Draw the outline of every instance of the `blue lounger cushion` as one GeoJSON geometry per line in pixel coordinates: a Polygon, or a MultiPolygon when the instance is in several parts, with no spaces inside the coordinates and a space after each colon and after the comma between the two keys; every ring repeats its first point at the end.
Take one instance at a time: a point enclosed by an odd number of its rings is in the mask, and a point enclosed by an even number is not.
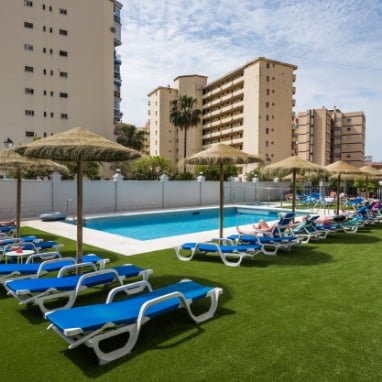
{"type": "Polygon", "coordinates": [[[225,253],[232,253],[236,251],[242,252],[243,251],[248,251],[252,250],[261,249],[261,245],[257,244],[232,245],[220,245],[217,247],[216,245],[208,243],[203,243],[189,242],[181,245],[181,248],[187,250],[191,250],[195,248],[198,243],[198,252],[218,252],[219,250],[225,253]]]}
{"type": "Polygon", "coordinates": [[[48,328],[53,330],[66,341],[70,344],[69,348],[71,349],[83,344],[94,349],[100,364],[105,364],[130,353],[137,342],[142,325],[151,319],[165,313],[184,307],[195,322],[200,323],[212,317],[217,309],[218,297],[222,293],[222,289],[202,285],[190,280],[183,280],[177,283],[152,291],[150,283],[143,281],[114,288],[109,294],[105,303],[78,307],[47,313],[44,317],[51,322],[48,328]],[[121,347],[108,351],[101,349],[100,344],[103,340],[119,336],[126,333],[130,335],[121,347]],[[206,312],[196,315],[191,311],[191,303],[202,298],[210,298],[210,306],[206,312]],[[114,296],[123,292],[125,296],[129,293],[129,289],[135,289],[139,285],[144,285],[148,288],[149,292],[131,297],[121,301],[113,301],[114,296]]]}
{"type": "MultiPolygon", "coordinates": [[[[46,318],[61,330],[64,331],[74,328],[79,328],[84,332],[101,328],[106,323],[112,323],[115,325],[125,325],[133,323],[137,320],[140,309],[144,303],[155,298],[177,291],[182,292],[187,300],[196,300],[205,297],[212,287],[203,286],[193,281],[176,283],[141,295],[133,296],[126,300],[114,302],[111,304],[100,304],[78,307],[52,312],[46,315],[46,318]]],[[[179,297],[175,297],[150,307],[145,314],[148,318],[152,318],[178,308],[181,302],[179,297]]]]}
{"type": "MultiPolygon", "coordinates": [[[[236,267],[240,265],[244,259],[249,259],[253,260],[254,256],[261,252],[265,252],[262,245],[257,243],[234,245],[221,244],[215,241],[222,241],[218,239],[213,239],[212,241],[199,243],[195,242],[188,242],[174,248],[177,258],[182,261],[190,261],[198,253],[217,253],[225,265],[233,267],[236,267]],[[236,261],[232,261],[234,257],[236,261]]],[[[223,243],[228,241],[227,240],[223,240],[223,243]]]]}
{"type": "MultiPolygon", "coordinates": [[[[48,289],[53,288],[57,290],[73,290],[82,276],[82,274],[61,277],[18,280],[11,280],[6,283],[7,289],[11,290],[15,293],[19,293],[21,291],[27,291],[30,293],[36,293],[45,291],[48,289]]],[[[100,274],[94,277],[86,279],[83,284],[84,286],[89,287],[110,283],[114,280],[114,276],[109,273],[104,274],[100,274]]],[[[126,278],[136,276],[144,269],[131,265],[125,265],[112,268],[118,273],[118,275],[126,278]]]]}
{"type": "Polygon", "coordinates": [[[54,309],[63,309],[73,306],[79,293],[88,288],[102,286],[114,283],[118,283],[122,286],[125,279],[137,276],[142,277],[142,280],[147,281],[152,269],[143,269],[131,264],[97,270],[94,264],[83,263],[69,266],[61,269],[57,277],[52,277],[28,279],[12,280],[5,282],[5,287],[9,295],[13,296],[19,300],[21,304],[37,304],[43,313],[53,310],[45,303],[64,297],[63,305],[54,309]],[[88,268],[90,265],[93,271],[66,275],[69,272],[73,272],[83,268],[88,268]]]}
{"type": "MultiPolygon", "coordinates": [[[[46,253],[33,255],[28,258],[27,263],[17,264],[16,263],[10,264],[0,264],[0,284],[5,284],[8,280],[25,279],[32,279],[37,278],[50,272],[58,271],[64,267],[70,266],[76,263],[76,258],[69,258],[71,257],[62,258],[60,252],[44,252],[46,253]],[[41,262],[28,262],[31,258],[41,258],[41,262]]],[[[82,256],[83,263],[91,263],[99,265],[100,269],[104,268],[109,259],[105,259],[93,254],[92,254],[82,256]]]]}

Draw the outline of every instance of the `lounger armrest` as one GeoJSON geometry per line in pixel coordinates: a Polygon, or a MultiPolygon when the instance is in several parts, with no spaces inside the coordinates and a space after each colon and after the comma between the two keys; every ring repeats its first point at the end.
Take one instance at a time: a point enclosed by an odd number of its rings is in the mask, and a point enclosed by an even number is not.
{"type": "Polygon", "coordinates": [[[220,244],[221,245],[234,245],[234,240],[227,238],[213,238],[212,237],[211,242],[216,242],[220,244]]]}
{"type": "Polygon", "coordinates": [[[55,252],[50,252],[40,253],[34,254],[29,256],[26,261],[26,264],[32,264],[36,258],[41,260],[45,259],[47,260],[59,258],[62,258],[61,254],[57,251],[53,251],[55,252]]]}
{"type": "Polygon", "coordinates": [[[40,265],[37,272],[36,273],[36,278],[37,278],[41,277],[39,276],[47,272],[45,269],[46,266],[50,264],[59,263],[63,261],[69,261],[73,263],[76,261],[73,258],[69,257],[59,257],[57,258],[51,259],[43,261],[40,265]]]}
{"type": "Polygon", "coordinates": [[[65,266],[61,268],[57,276],[58,278],[63,277],[66,272],[70,272],[77,271],[77,270],[89,267],[93,269],[93,271],[97,271],[97,268],[95,264],[90,262],[85,262],[83,263],[78,263],[80,264],[74,263],[75,264],[65,266]]]}
{"type": "Polygon", "coordinates": [[[106,304],[112,303],[115,296],[119,293],[124,292],[129,295],[138,293],[142,291],[146,288],[151,292],[152,290],[151,284],[147,281],[141,281],[127,284],[113,288],[108,294],[106,301],[106,304]]]}

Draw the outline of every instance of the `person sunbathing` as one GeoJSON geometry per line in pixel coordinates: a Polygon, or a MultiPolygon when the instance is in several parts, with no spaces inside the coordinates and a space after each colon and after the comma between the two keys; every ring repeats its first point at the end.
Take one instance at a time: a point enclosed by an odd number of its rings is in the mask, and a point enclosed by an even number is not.
{"type": "MultiPolygon", "coordinates": [[[[237,226],[236,229],[239,234],[250,235],[255,235],[259,233],[270,232],[277,226],[278,222],[273,222],[275,223],[270,224],[263,219],[262,218],[259,222],[252,225],[252,229],[247,230],[243,230],[241,227],[237,226]]],[[[305,217],[302,217],[301,221],[296,221],[290,224],[290,227],[293,228],[297,226],[307,219],[308,216],[303,216],[305,217]]]]}
{"type": "Polygon", "coordinates": [[[11,226],[15,226],[16,222],[16,219],[13,219],[9,221],[4,221],[0,222],[0,226],[3,227],[11,226]]]}

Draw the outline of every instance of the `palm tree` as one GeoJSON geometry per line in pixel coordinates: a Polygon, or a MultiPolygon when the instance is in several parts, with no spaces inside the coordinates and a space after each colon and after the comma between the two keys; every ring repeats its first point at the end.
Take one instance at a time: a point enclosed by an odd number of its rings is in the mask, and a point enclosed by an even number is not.
{"type": "Polygon", "coordinates": [[[141,151],[144,145],[144,138],[145,132],[136,128],[136,126],[129,124],[119,124],[116,129],[116,134],[118,134],[117,143],[122,145],[136,150],[141,151]]]}
{"type": "MultiPolygon", "coordinates": [[[[187,130],[192,127],[196,126],[200,121],[201,110],[195,108],[197,101],[198,100],[190,96],[185,95],[181,95],[176,99],[170,101],[170,112],[169,117],[172,124],[180,130],[184,130],[184,159],[186,158],[187,136],[187,130]]],[[[186,172],[186,164],[184,160],[184,172],[186,172]]]]}

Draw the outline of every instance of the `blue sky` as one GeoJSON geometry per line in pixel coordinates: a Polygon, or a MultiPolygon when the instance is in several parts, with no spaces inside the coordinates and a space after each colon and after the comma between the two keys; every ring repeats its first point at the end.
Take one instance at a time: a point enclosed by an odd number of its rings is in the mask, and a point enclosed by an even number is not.
{"type": "Polygon", "coordinates": [[[179,75],[198,74],[208,76],[210,82],[260,56],[296,65],[296,101],[295,112],[324,106],[331,110],[335,106],[343,112],[362,111],[366,114],[366,155],[373,155],[374,161],[382,161],[382,135],[379,131],[381,118],[379,114],[382,107],[382,0],[189,0],[185,2],[177,0],[118,0],[123,3],[122,16],[122,35],[123,45],[117,49],[122,58],[122,109],[124,122],[142,126],[147,122],[147,93],[159,86],[173,85],[173,79],[179,75]]]}

